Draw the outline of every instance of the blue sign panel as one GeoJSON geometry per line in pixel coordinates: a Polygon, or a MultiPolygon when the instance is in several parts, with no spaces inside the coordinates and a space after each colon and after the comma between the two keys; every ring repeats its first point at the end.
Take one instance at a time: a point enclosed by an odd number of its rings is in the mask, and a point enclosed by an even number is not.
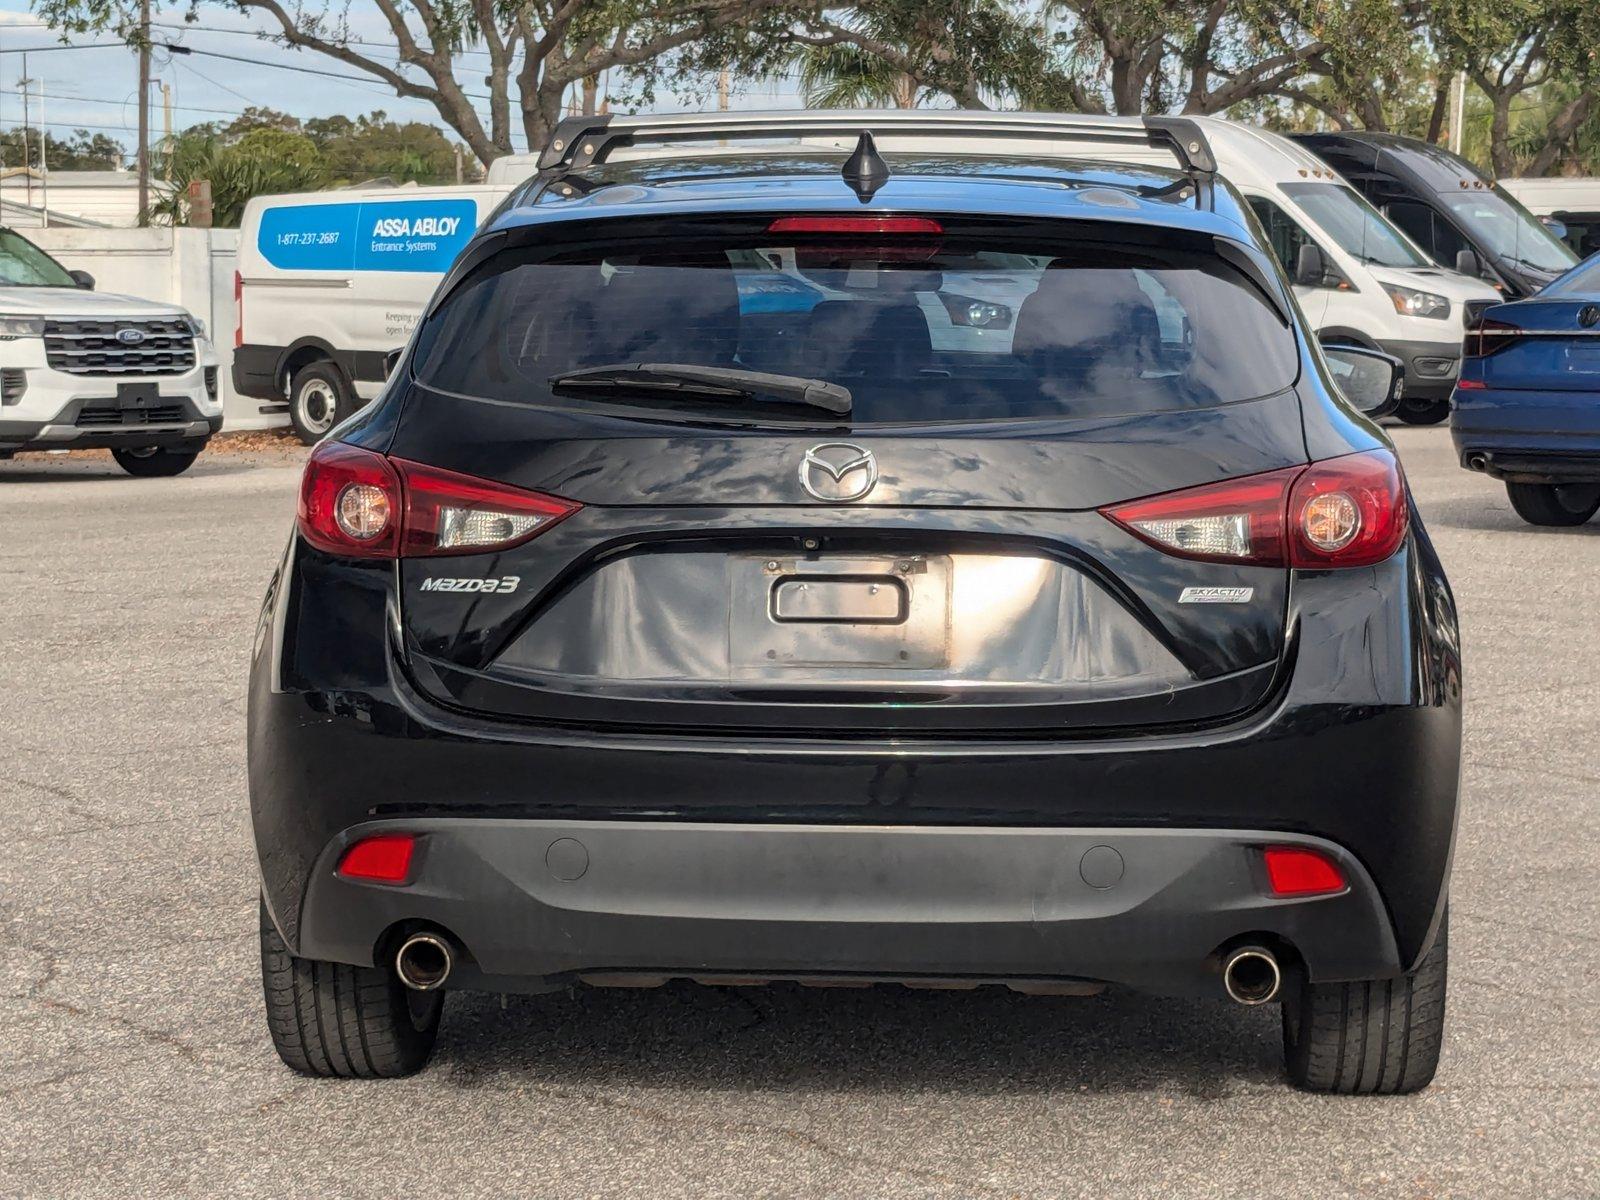
{"type": "Polygon", "coordinates": [[[444,273],[474,233],[477,221],[476,203],[469,199],[427,199],[337,204],[301,205],[270,208],[262,213],[257,246],[268,263],[280,269],[310,271],[398,271],[444,273]]]}

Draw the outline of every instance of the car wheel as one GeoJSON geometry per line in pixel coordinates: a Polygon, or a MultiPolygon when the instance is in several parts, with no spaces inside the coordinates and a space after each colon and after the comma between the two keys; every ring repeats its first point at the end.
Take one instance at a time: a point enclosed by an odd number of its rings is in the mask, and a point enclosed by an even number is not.
{"type": "Polygon", "coordinates": [[[1506,486],[1512,507],[1524,521],[1537,526],[1576,526],[1586,523],[1600,508],[1600,484],[1536,484],[1508,482],[1506,486]]]}
{"type": "Polygon", "coordinates": [[[1342,1094],[1408,1094],[1425,1088],[1434,1077],[1442,1044],[1446,994],[1448,912],[1429,951],[1412,974],[1395,979],[1344,983],[1313,983],[1303,980],[1289,991],[1283,1007],[1283,1034],[1287,1071],[1292,1082],[1303,1090],[1342,1094]]]}
{"type": "Polygon", "coordinates": [[[124,471],[133,476],[146,478],[175,476],[187,470],[198,459],[199,451],[176,451],[163,449],[159,447],[145,447],[134,449],[112,449],[113,458],[124,471]]]}
{"type": "Polygon", "coordinates": [[[1396,414],[1404,423],[1415,425],[1430,425],[1437,424],[1448,418],[1451,410],[1448,398],[1425,399],[1421,398],[1402,398],[1401,402],[1396,414]]]}
{"type": "Polygon", "coordinates": [[[355,405],[352,391],[342,372],[331,362],[319,361],[306,366],[295,373],[290,386],[290,419],[295,432],[305,445],[314,445],[353,412],[355,405]]]}
{"type": "Polygon", "coordinates": [[[403,1077],[421,1070],[432,1056],[443,1006],[443,992],[420,992],[405,988],[391,970],[381,967],[359,967],[292,956],[273,924],[263,900],[260,910],[261,961],[268,1026],[278,1055],[286,1065],[303,1075],[329,1077],[403,1077]]]}

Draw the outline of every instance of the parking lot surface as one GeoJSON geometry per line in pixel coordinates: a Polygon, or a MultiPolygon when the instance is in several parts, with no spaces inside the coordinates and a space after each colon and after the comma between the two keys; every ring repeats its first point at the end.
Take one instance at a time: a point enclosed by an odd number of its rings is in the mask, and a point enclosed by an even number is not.
{"type": "Polygon", "coordinates": [[[246,816],[243,690],[255,611],[291,521],[298,468],[293,458],[208,456],[180,479],[133,481],[107,460],[32,457],[0,463],[0,989],[7,1033],[0,1047],[0,1194],[23,1196],[1212,1196],[1600,1196],[1600,706],[1600,520],[1580,530],[1536,531],[1516,520],[1500,487],[1456,468],[1444,429],[1394,431],[1422,512],[1453,580],[1463,617],[1468,707],[1463,819],[1457,840],[1447,1049],[1437,1082],[1417,1098],[1356,1100],[1300,1095],[1281,1082],[1277,1012],[1112,992],[1093,999],[1029,998],[1005,992],[672,988],[527,998],[451,997],[435,1065],[415,1079],[386,1082],[307,1081],[281,1067],[266,1038],[256,956],[256,866],[246,816]]]}

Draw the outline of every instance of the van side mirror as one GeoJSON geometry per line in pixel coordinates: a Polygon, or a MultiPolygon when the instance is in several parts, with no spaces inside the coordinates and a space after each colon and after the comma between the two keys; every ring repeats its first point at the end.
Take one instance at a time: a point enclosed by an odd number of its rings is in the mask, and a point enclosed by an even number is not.
{"type": "Polygon", "coordinates": [[[399,347],[386,352],[383,359],[384,373],[385,380],[393,376],[404,354],[404,347],[399,347]]]}
{"type": "Polygon", "coordinates": [[[1346,345],[1322,346],[1322,352],[1340,393],[1355,408],[1374,419],[1392,414],[1399,405],[1403,390],[1404,366],[1401,360],[1378,350],[1346,345]]]}
{"type": "Polygon", "coordinates": [[[1568,228],[1565,222],[1553,214],[1539,217],[1541,223],[1555,238],[1565,241],[1568,235],[1568,228]]]}
{"type": "Polygon", "coordinates": [[[1294,282],[1297,286],[1312,287],[1324,286],[1327,274],[1325,259],[1319,247],[1313,244],[1305,243],[1300,246],[1297,253],[1294,276],[1294,282]]]}
{"type": "Polygon", "coordinates": [[[68,272],[77,287],[86,290],[93,290],[95,286],[95,278],[87,271],[75,269],[68,272]]]}
{"type": "Polygon", "coordinates": [[[1457,252],[1455,259],[1455,269],[1458,273],[1474,277],[1481,277],[1482,273],[1480,261],[1475,251],[1469,248],[1463,248],[1457,252]]]}

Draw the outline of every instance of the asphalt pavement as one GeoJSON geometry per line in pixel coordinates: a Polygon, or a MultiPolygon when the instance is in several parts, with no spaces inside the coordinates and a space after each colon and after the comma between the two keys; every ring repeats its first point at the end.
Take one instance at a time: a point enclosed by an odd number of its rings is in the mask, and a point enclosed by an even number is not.
{"type": "Polygon", "coordinates": [[[291,521],[298,468],[293,457],[209,455],[180,479],[133,481],[106,460],[35,457],[0,463],[0,1013],[0,1196],[667,1197],[671,1196],[1590,1197],[1600,1195],[1600,641],[1600,520],[1574,531],[1534,531],[1513,516],[1501,487],[1456,468],[1444,429],[1398,429],[1395,438],[1463,611],[1468,712],[1463,818],[1457,842],[1446,1053],[1435,1085],[1412,1099],[1348,1099],[1300,1095],[1281,1080],[1277,1012],[1112,992],[1092,999],[1030,998],[1003,992],[672,988],[527,998],[452,996],[433,1067],[410,1081],[356,1082],[300,1080],[277,1061],[266,1036],[256,955],[256,866],[246,818],[243,688],[256,608],[291,521]]]}

